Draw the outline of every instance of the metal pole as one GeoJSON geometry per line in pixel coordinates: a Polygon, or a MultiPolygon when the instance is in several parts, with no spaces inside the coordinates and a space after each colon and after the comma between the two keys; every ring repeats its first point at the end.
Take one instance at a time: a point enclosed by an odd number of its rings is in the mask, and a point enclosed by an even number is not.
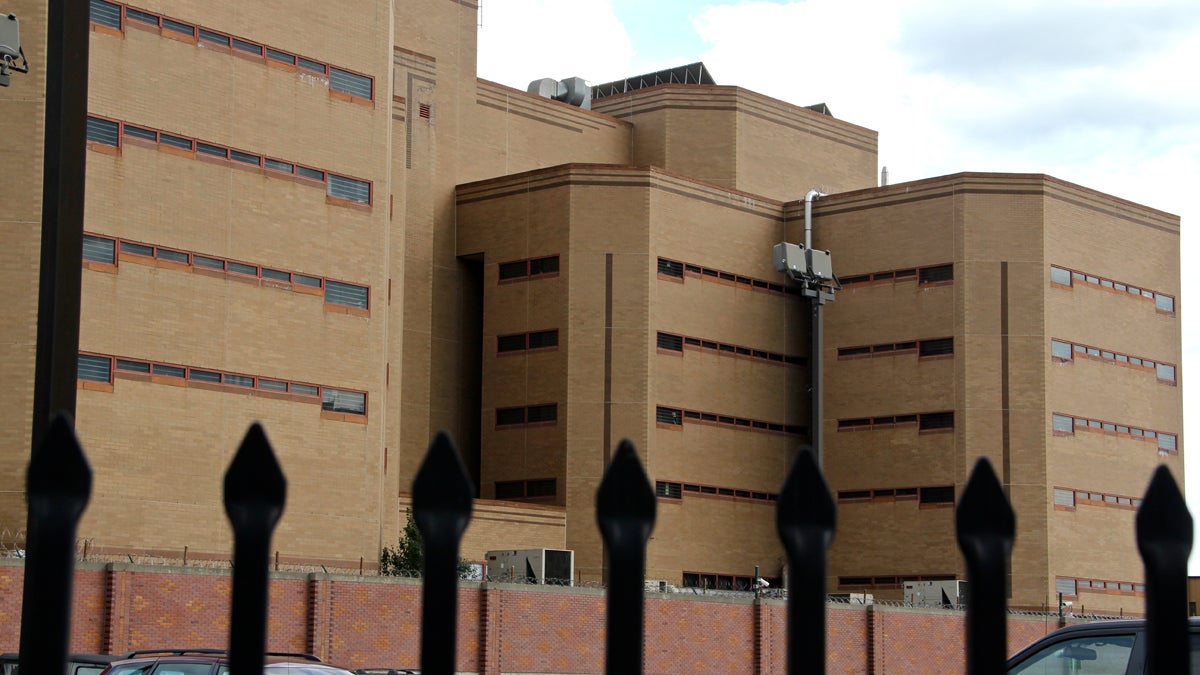
{"type": "Polygon", "coordinates": [[[818,288],[818,297],[811,298],[812,328],[810,367],[811,373],[811,417],[809,435],[817,466],[823,469],[823,311],[823,307],[818,288]]]}
{"type": "Polygon", "coordinates": [[[88,0],[49,0],[45,63],[46,81],[39,300],[34,389],[31,453],[38,451],[52,415],[61,412],[74,419],[78,353],[88,85],[89,9],[88,0]]]}

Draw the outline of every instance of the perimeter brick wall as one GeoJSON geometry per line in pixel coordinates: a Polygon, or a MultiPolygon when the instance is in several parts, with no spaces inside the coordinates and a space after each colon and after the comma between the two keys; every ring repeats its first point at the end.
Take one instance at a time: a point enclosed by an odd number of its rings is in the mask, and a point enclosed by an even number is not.
{"type": "MultiPolygon", "coordinates": [[[[71,652],[121,653],[137,649],[223,647],[228,639],[230,578],[228,570],[138,565],[80,563],[75,577],[71,652]]],[[[268,648],[273,651],[308,652],[345,667],[414,667],[419,663],[421,586],[418,580],[279,572],[271,574],[268,648]]],[[[459,592],[458,671],[465,673],[602,673],[604,668],[605,600],[602,590],[587,588],[533,587],[503,584],[466,584],[459,592]]],[[[645,601],[645,661],[647,674],[700,673],[783,673],[786,665],[786,605],[783,601],[676,594],[650,594],[645,601]]],[[[963,648],[964,615],[960,612],[889,607],[830,605],[827,612],[827,667],[829,672],[868,673],[924,673],[961,672],[966,664],[963,648]]],[[[24,568],[19,561],[0,560],[0,653],[18,650],[24,568]]],[[[1009,621],[1009,653],[1059,627],[1054,618],[1013,616],[1009,621]]]]}

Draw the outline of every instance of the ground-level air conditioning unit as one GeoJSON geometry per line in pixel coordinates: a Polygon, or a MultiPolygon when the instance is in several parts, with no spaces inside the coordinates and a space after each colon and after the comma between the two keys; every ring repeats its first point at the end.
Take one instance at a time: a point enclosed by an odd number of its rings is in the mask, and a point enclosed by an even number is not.
{"type": "Polygon", "coordinates": [[[487,552],[487,576],[490,581],[566,585],[573,585],[574,569],[574,554],[572,550],[538,549],[522,549],[520,550],[493,550],[487,552]]]}

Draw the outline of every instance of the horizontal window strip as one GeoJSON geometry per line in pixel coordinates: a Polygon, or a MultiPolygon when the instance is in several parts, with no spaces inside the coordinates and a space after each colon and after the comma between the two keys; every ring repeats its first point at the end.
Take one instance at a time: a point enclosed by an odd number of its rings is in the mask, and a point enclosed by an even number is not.
{"type": "Polygon", "coordinates": [[[841,490],[837,491],[837,501],[845,503],[876,502],[915,501],[923,505],[945,504],[950,505],[955,504],[955,492],[953,484],[946,486],[924,486],[914,487],[841,490]]]}
{"type": "Polygon", "coordinates": [[[126,19],[133,20],[145,25],[152,25],[176,34],[190,37],[197,41],[197,45],[204,43],[237,49],[240,53],[259,57],[280,63],[297,66],[307,72],[328,76],[328,89],[372,102],[374,78],[312,59],[297,55],[209,28],[193,24],[121,3],[104,0],[90,0],[90,19],[92,23],[123,31],[126,19]]]}
{"type": "Polygon", "coordinates": [[[206,368],[88,352],[79,352],[79,380],[110,382],[122,373],[147,376],[177,379],[187,383],[193,382],[228,387],[229,391],[259,391],[290,395],[313,403],[320,402],[322,410],[358,416],[367,416],[367,392],[248,374],[223,371],[206,368]]]}
{"type": "Polygon", "coordinates": [[[1145,584],[1134,581],[1118,581],[1088,578],[1080,578],[1057,576],[1055,580],[1056,592],[1068,596],[1076,596],[1082,593],[1090,592],[1138,596],[1145,596],[1145,584]]]}
{"type": "Polygon", "coordinates": [[[791,365],[807,366],[807,357],[789,355],[696,337],[658,331],[656,339],[657,348],[670,351],[683,352],[687,350],[702,350],[730,356],[735,356],[791,365]]]}
{"type": "Polygon", "coordinates": [[[1106,290],[1132,297],[1154,302],[1156,310],[1162,313],[1174,315],[1176,310],[1175,296],[1082,271],[1064,267],[1051,265],[1050,270],[1051,283],[1064,287],[1074,287],[1078,285],[1106,290]]]}
{"type": "Polygon", "coordinates": [[[500,408],[496,408],[496,427],[511,427],[533,425],[551,424],[557,422],[557,403],[500,408]]]}
{"type": "Polygon", "coordinates": [[[553,478],[533,479],[509,481],[495,481],[495,498],[499,500],[522,499],[537,499],[557,496],[557,481],[553,478]]]}
{"type": "Polygon", "coordinates": [[[681,499],[684,494],[737,499],[746,499],[754,501],[769,502],[778,501],[778,494],[775,493],[736,488],[668,481],[656,481],[655,491],[657,496],[672,499],[681,499]]]}
{"type": "Polygon", "coordinates": [[[1054,487],[1053,492],[1053,506],[1073,511],[1078,505],[1101,506],[1130,509],[1131,510],[1141,506],[1142,499],[1134,496],[1099,492],[1066,487],[1054,487]]]}
{"type": "Polygon", "coordinates": [[[891,284],[915,280],[920,285],[938,284],[952,282],[954,278],[953,273],[953,264],[949,263],[940,264],[920,267],[897,269],[861,274],[852,275],[838,278],[843,288],[849,287],[882,284],[891,284]]]}
{"type": "Polygon", "coordinates": [[[903,341],[898,342],[838,348],[838,359],[845,359],[889,356],[915,353],[921,358],[954,355],[954,344],[953,337],[927,339],[903,341]]]}
{"type": "Polygon", "coordinates": [[[1156,374],[1157,378],[1166,382],[1176,383],[1176,366],[1172,364],[1083,344],[1052,338],[1051,343],[1051,356],[1053,360],[1061,362],[1073,361],[1077,357],[1102,361],[1156,374]]]}
{"type": "Polygon", "coordinates": [[[838,431],[854,431],[914,427],[921,431],[948,430],[954,428],[954,411],[940,411],[938,412],[913,413],[868,417],[838,419],[838,431]]]}
{"type": "Polygon", "coordinates": [[[1156,442],[1159,450],[1170,453],[1178,453],[1177,434],[1154,430],[1118,423],[1083,417],[1055,411],[1051,416],[1053,432],[1057,435],[1073,435],[1080,431],[1101,433],[1148,442],[1156,442]]]}
{"type": "Polygon", "coordinates": [[[801,290],[776,282],[754,278],[718,269],[659,257],[657,264],[658,274],[662,277],[675,278],[683,280],[687,277],[708,281],[715,281],[742,287],[746,289],[786,295],[798,295],[801,290]]]}
{"type": "Polygon", "coordinates": [[[560,269],[560,261],[558,255],[547,256],[499,263],[498,268],[498,281],[512,281],[557,275],[560,269]]]}
{"type": "Polygon", "coordinates": [[[746,431],[759,431],[781,433],[796,435],[804,435],[808,433],[807,427],[802,425],[792,425],[733,416],[711,412],[706,412],[658,405],[656,409],[656,423],[671,426],[681,426],[685,423],[692,424],[704,424],[724,426],[746,431]]]}
{"type": "Polygon", "coordinates": [[[838,589],[874,588],[879,589],[897,589],[902,588],[904,582],[931,581],[952,581],[956,579],[955,574],[925,574],[917,575],[882,575],[860,576],[838,576],[838,589]]]}
{"type": "Polygon", "coordinates": [[[525,333],[497,336],[497,353],[509,353],[550,349],[558,346],[558,329],[552,329],[525,333]]]}
{"type": "MultiPolygon", "coordinates": [[[[755,579],[753,576],[706,572],[684,571],[681,580],[681,587],[705,590],[754,592],[755,579]]],[[[773,587],[782,588],[782,580],[776,577],[763,577],[758,577],[763,587],[769,588],[773,587]]]]}
{"type": "Polygon", "coordinates": [[[372,185],[370,181],[284,161],[202,140],[174,134],[158,129],[90,114],[87,119],[87,141],[95,144],[117,148],[122,147],[121,137],[129,137],[188,152],[235,164],[262,168],[268,176],[281,175],[290,175],[322,183],[326,186],[327,196],[368,206],[372,204],[372,185]]]}
{"type": "Polygon", "coordinates": [[[179,249],[168,248],[153,244],[138,242],[92,233],[83,233],[83,261],[119,266],[117,251],[124,254],[165,261],[198,269],[222,271],[231,277],[256,278],[266,282],[265,286],[278,288],[282,284],[290,284],[294,289],[298,287],[323,289],[325,303],[369,311],[370,288],[322,277],[179,249]]]}

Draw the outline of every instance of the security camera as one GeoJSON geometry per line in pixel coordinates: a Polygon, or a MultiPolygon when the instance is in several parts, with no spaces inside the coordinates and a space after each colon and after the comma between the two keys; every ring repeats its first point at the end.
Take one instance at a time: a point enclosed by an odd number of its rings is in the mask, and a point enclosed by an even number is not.
{"type": "Polygon", "coordinates": [[[15,14],[0,15],[0,86],[8,86],[10,81],[10,70],[14,70],[24,73],[28,73],[28,63],[20,43],[19,23],[15,14]],[[20,65],[16,62],[20,58],[20,65]]]}
{"type": "Polygon", "coordinates": [[[766,588],[770,586],[769,582],[766,579],[760,578],[756,581],[759,588],[766,588]]]}

